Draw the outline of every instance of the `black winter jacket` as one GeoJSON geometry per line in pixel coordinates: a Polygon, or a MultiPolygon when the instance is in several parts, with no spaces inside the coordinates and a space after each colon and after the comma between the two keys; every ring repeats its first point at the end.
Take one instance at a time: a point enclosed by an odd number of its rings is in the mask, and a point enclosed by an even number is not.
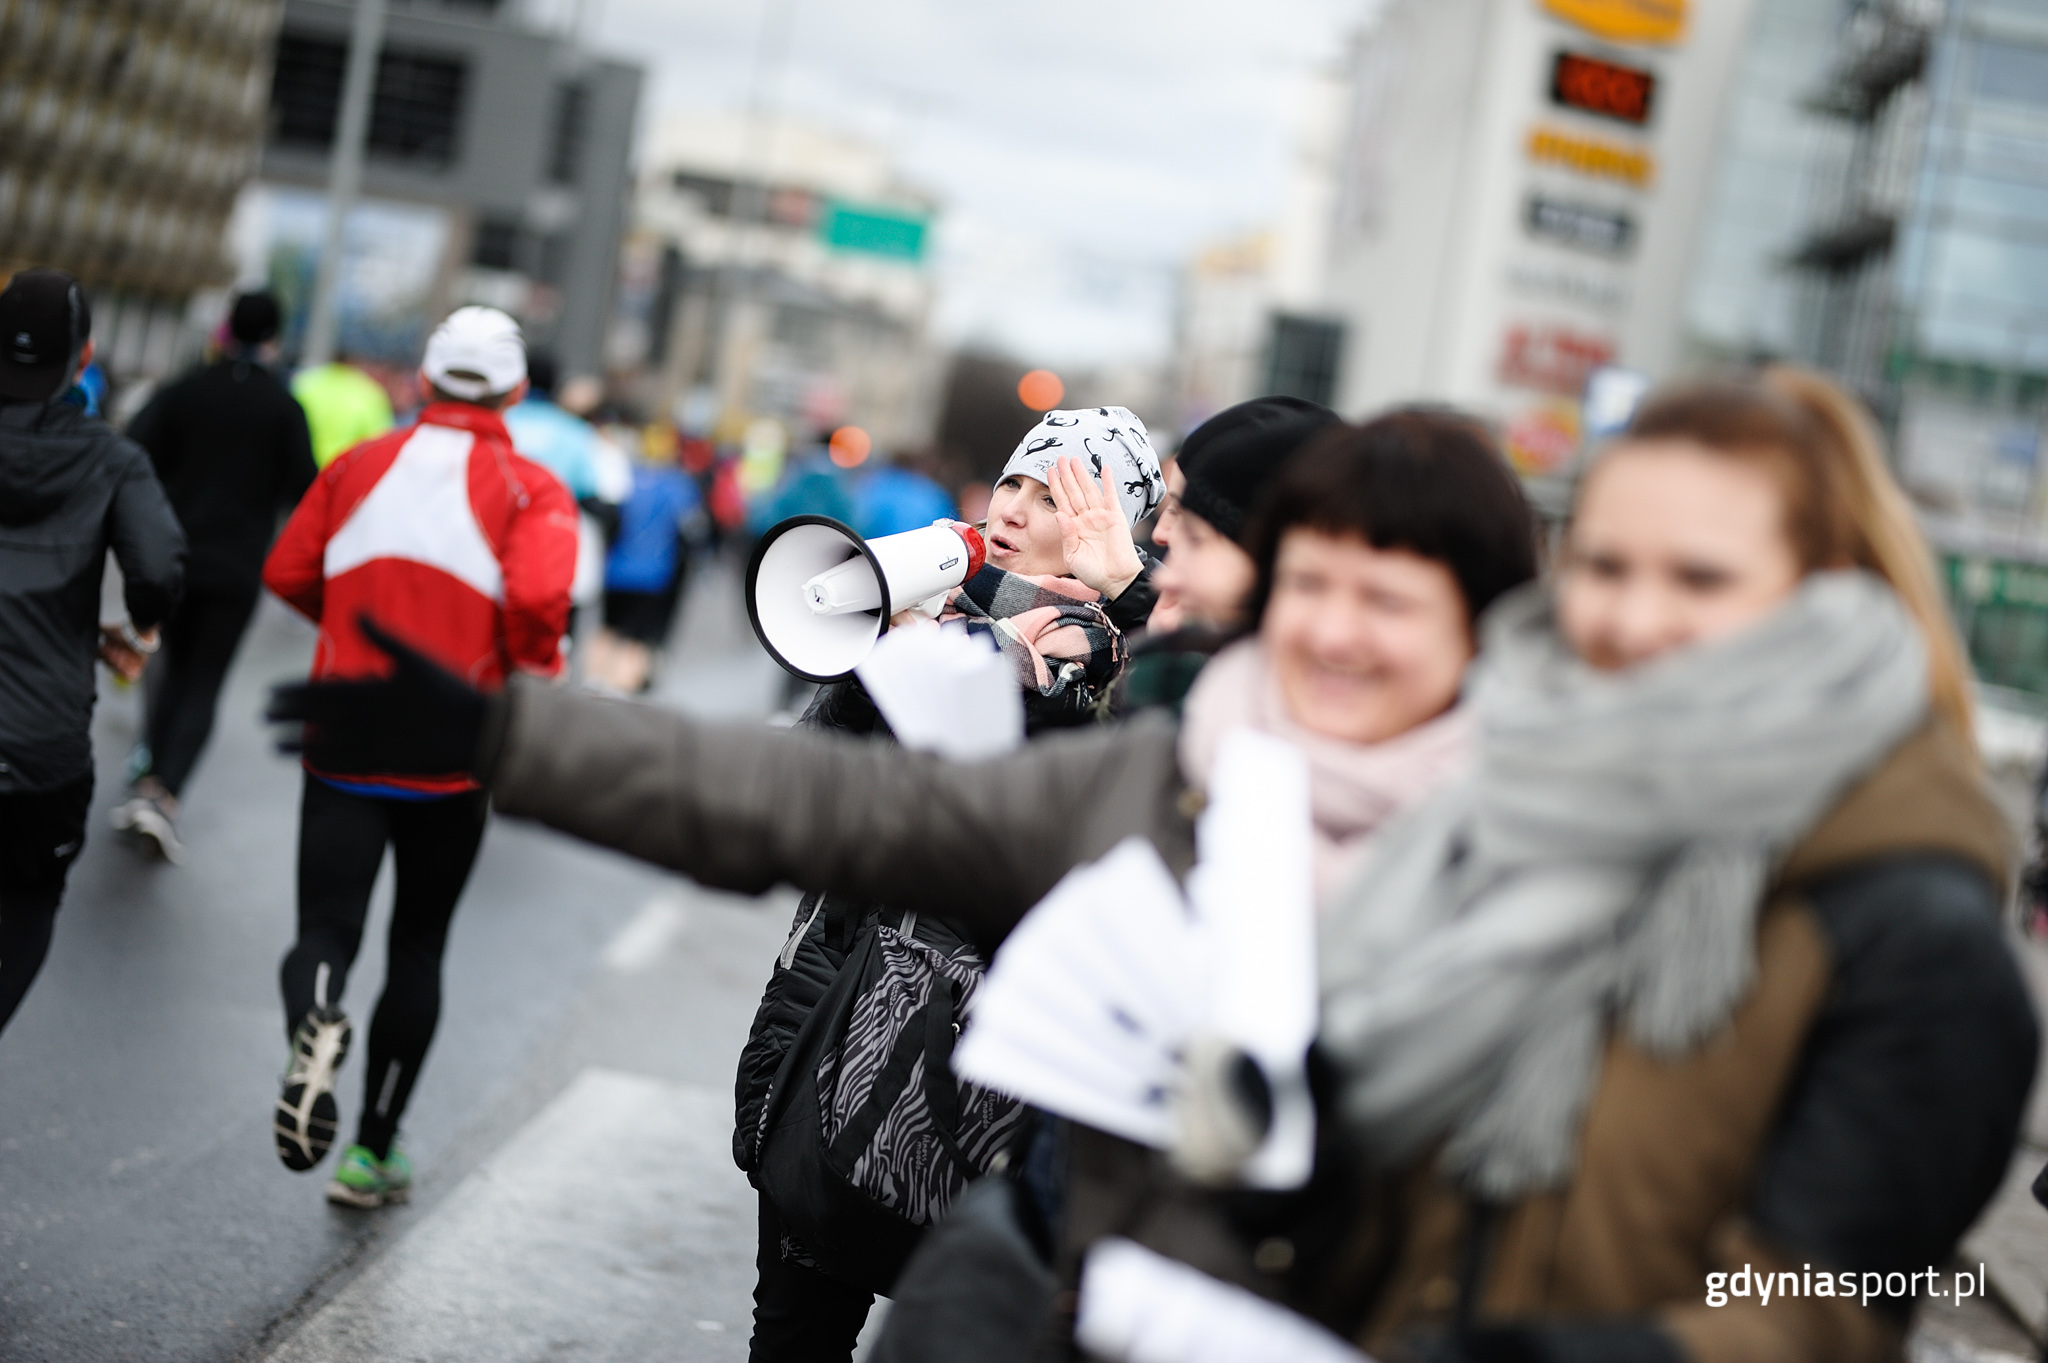
{"type": "MultiPolygon", "coordinates": [[[[768,982],[740,1059],[736,1082],[736,1120],[732,1149],[737,1166],[751,1174],[759,1157],[760,1117],[776,1072],[798,1032],[836,976],[863,921],[882,906],[850,896],[813,891],[801,899],[788,938],[768,982]]],[[[851,678],[823,685],[804,714],[802,724],[810,730],[867,738],[892,739],[890,729],[859,681],[851,678]]],[[[1027,691],[1024,697],[1027,735],[1088,723],[1094,712],[1047,700],[1027,691]]],[[[972,936],[942,917],[928,916],[920,925],[918,935],[936,937],[945,951],[972,936]]],[[[1149,572],[1124,593],[1128,597],[1145,587],[1144,609],[1150,610],[1149,572]]],[[[979,944],[984,959],[993,952],[993,941],[979,944]]]]}
{"type": "Polygon", "coordinates": [[[111,547],[124,575],[127,609],[137,629],[150,629],[165,619],[182,588],[185,538],[143,450],[73,403],[60,398],[49,402],[0,404],[0,792],[46,791],[76,781],[91,771],[90,724],[95,701],[100,593],[106,553],[111,547]]]}
{"type": "Polygon", "coordinates": [[[188,583],[192,591],[253,593],[259,589],[263,563],[279,523],[279,513],[291,511],[317,474],[303,408],[269,369],[248,359],[228,358],[190,372],[162,389],[132,422],[127,434],[146,450],[189,541],[188,583]]]}
{"type": "MultiPolygon", "coordinates": [[[[735,1089],[736,1111],[733,1151],[737,1166],[751,1174],[758,1160],[759,1119],[776,1071],[802,1025],[837,975],[861,923],[877,906],[847,896],[813,891],[800,900],[789,937],[777,959],[740,1058],[735,1089]]],[[[861,737],[893,738],[888,726],[858,680],[849,678],[822,686],[801,721],[808,730],[861,737]]],[[[1104,608],[1114,625],[1128,634],[1141,630],[1157,599],[1151,576],[1158,563],[1140,549],[1140,576],[1104,608]]],[[[1085,724],[1094,718],[1093,711],[1025,692],[1026,734],[1085,724]]],[[[993,951],[993,942],[982,943],[984,958],[993,951]]]]}

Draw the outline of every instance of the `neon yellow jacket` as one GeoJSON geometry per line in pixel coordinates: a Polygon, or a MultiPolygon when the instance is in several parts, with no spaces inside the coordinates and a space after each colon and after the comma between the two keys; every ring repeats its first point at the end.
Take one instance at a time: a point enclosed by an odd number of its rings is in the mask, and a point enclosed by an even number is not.
{"type": "Polygon", "coordinates": [[[292,380],[291,391],[305,411],[316,465],[323,469],[344,450],[391,429],[395,421],[388,396],[381,384],[356,367],[339,361],[299,372],[292,380]]]}

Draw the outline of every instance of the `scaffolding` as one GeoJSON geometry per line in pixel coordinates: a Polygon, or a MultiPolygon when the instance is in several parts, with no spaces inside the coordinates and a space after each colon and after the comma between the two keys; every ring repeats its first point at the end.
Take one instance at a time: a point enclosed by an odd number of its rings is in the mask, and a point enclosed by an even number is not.
{"type": "Polygon", "coordinates": [[[1926,131],[1929,101],[1922,77],[1941,6],[1928,0],[1881,0],[1859,5],[1846,26],[1841,54],[1822,85],[1806,102],[1810,110],[1840,119],[1850,133],[1837,156],[1817,165],[1809,190],[1812,213],[1808,234],[1794,247],[1789,262],[1803,278],[1804,357],[1850,382],[1887,420],[1895,415],[1896,401],[1889,365],[1899,308],[1893,281],[1894,246],[1904,217],[1911,212],[1914,178],[1926,131]]]}

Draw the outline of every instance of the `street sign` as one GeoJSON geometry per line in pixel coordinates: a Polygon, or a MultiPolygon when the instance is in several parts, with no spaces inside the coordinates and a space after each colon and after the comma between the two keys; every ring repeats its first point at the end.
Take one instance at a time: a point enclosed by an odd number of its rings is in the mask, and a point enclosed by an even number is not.
{"type": "Polygon", "coordinates": [[[831,201],[826,204],[819,221],[819,235],[826,244],[836,250],[874,255],[911,262],[921,261],[924,251],[928,220],[922,216],[896,209],[831,201]]]}

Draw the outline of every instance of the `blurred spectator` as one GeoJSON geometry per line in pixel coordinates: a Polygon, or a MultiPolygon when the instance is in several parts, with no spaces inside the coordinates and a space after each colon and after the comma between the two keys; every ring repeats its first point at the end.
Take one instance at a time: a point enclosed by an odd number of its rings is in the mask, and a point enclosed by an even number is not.
{"type": "Polygon", "coordinates": [[[1157,705],[1177,711],[1212,654],[1244,629],[1258,570],[1248,547],[1253,524],[1250,510],[1290,457],[1340,418],[1327,408],[1292,397],[1261,397],[1214,414],[1185,439],[1178,458],[1163,469],[1166,494],[1152,529],[1152,540],[1169,555],[1152,576],[1159,596],[1120,685],[1117,705],[1126,712],[1157,705]]]}
{"type": "Polygon", "coordinates": [[[148,671],[147,738],[130,763],[134,789],[112,813],[113,826],[150,839],[158,853],[175,862],[182,853],[174,825],[183,789],[212,731],[219,691],[258,600],[262,565],[282,514],[293,508],[316,475],[307,422],[299,405],[269,368],[282,318],[276,300],[267,292],[251,292],[236,299],[216,359],[160,389],[131,425],[129,435],[148,452],[189,541],[185,594],[164,627],[162,651],[148,671]]]}
{"type": "Polygon", "coordinates": [[[851,526],[857,513],[847,474],[827,460],[821,445],[806,451],[790,463],[782,479],[769,495],[754,505],[748,518],[750,528],[758,532],[796,515],[826,516],[851,526]]]}
{"type": "Polygon", "coordinates": [[[554,401],[559,371],[555,359],[547,353],[537,351],[529,357],[530,389],[525,399],[506,411],[503,418],[519,453],[553,471],[579,503],[598,494],[598,475],[594,451],[598,436],[590,424],[554,401]]]}
{"type": "Polygon", "coordinates": [[[300,371],[292,380],[291,391],[304,410],[311,437],[315,464],[322,469],[347,448],[391,429],[394,423],[392,403],[384,385],[353,363],[339,359],[328,364],[300,371]]]}
{"type": "Polygon", "coordinates": [[[732,457],[720,457],[713,466],[707,498],[711,521],[721,539],[743,535],[747,522],[746,498],[739,479],[739,461],[732,457]]]}
{"type": "Polygon", "coordinates": [[[89,416],[99,417],[104,416],[109,390],[109,381],[102,367],[95,361],[82,369],[68,397],[82,404],[89,416]]]}
{"type": "Polygon", "coordinates": [[[600,407],[604,405],[605,391],[603,381],[595,376],[586,374],[572,377],[560,383],[556,396],[559,405],[574,415],[592,421],[600,407]]]}
{"type": "Polygon", "coordinates": [[[651,681],[655,656],[665,641],[687,577],[686,532],[702,515],[702,499],[694,481],[670,456],[646,459],[634,469],[632,490],[619,509],[617,532],[604,565],[604,626],[592,643],[584,679],[599,688],[632,694],[644,691],[651,681]]]}
{"type": "Polygon", "coordinates": [[[603,468],[605,442],[593,426],[555,401],[559,370],[553,355],[537,351],[528,357],[529,394],[504,413],[505,424],[517,451],[552,471],[568,489],[579,509],[579,540],[577,566],[572,589],[571,636],[576,632],[575,611],[597,603],[603,592],[608,537],[617,524],[617,504],[631,488],[612,488],[608,498],[603,468]]]}
{"type": "Polygon", "coordinates": [[[956,511],[953,499],[937,482],[920,472],[899,464],[883,464],[857,478],[854,487],[854,529],[864,538],[875,538],[927,526],[937,520],[954,518],[956,511]]]}

